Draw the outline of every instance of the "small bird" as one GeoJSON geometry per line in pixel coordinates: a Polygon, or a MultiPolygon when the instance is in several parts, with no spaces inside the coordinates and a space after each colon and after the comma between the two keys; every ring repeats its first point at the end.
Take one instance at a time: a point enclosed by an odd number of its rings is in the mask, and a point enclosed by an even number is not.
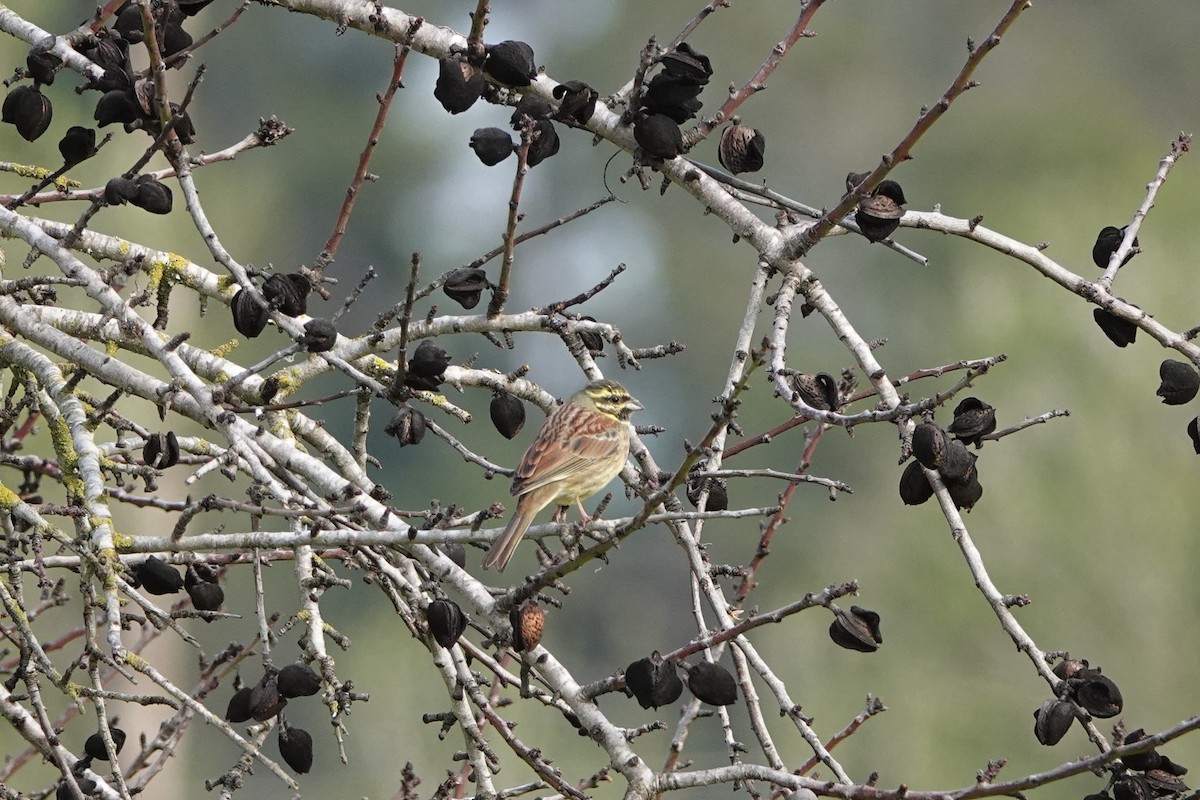
{"type": "Polygon", "coordinates": [[[601,490],[620,473],[627,459],[631,440],[630,415],[643,407],[623,386],[612,380],[600,380],[589,383],[549,416],[518,466],[510,491],[518,498],[515,514],[483,560],[483,568],[503,571],[537,513],[552,502],[560,507],[554,516],[559,520],[571,504],[578,505],[583,521],[590,520],[582,504],[583,499],[601,490]]]}

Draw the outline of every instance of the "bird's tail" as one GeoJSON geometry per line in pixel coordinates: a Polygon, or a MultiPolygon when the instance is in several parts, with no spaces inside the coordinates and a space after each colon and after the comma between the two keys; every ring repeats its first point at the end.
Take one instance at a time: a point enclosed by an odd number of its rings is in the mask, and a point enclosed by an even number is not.
{"type": "Polygon", "coordinates": [[[512,557],[538,509],[525,510],[519,502],[516,511],[510,520],[501,536],[492,546],[483,560],[482,565],[484,569],[494,568],[499,572],[503,571],[512,557]]]}

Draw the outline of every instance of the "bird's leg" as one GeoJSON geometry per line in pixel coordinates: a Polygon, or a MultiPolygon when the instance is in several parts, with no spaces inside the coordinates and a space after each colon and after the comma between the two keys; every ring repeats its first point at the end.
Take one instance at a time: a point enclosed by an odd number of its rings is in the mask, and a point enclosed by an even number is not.
{"type": "MultiPolygon", "coordinates": [[[[577,499],[576,504],[579,510],[581,519],[581,525],[586,525],[591,522],[591,518],[584,507],[581,499],[577,499]]],[[[563,507],[564,514],[567,507],[563,507]]]]}
{"type": "Polygon", "coordinates": [[[564,520],[569,506],[564,505],[557,506],[551,521],[555,523],[562,523],[564,520]]]}

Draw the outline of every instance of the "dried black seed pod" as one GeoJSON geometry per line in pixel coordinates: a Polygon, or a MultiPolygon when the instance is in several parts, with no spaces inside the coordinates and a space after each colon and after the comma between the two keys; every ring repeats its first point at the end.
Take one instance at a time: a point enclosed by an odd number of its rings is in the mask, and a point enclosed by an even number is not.
{"type": "Polygon", "coordinates": [[[1190,787],[1176,775],[1161,769],[1154,769],[1146,772],[1144,776],[1155,797],[1180,798],[1190,787]]]}
{"type": "Polygon", "coordinates": [[[443,382],[440,376],[429,377],[421,376],[411,372],[406,372],[404,377],[403,384],[408,387],[417,390],[436,391],[439,385],[443,382]]]}
{"type": "Polygon", "coordinates": [[[172,430],[165,433],[155,433],[148,436],[143,448],[143,459],[146,464],[156,469],[166,469],[178,463],[180,451],[177,437],[172,430]]]}
{"type": "Polygon", "coordinates": [[[521,430],[526,418],[525,407],[519,398],[504,392],[497,392],[493,395],[489,408],[490,418],[498,432],[507,439],[513,439],[521,430]]]}
{"type": "Polygon", "coordinates": [[[706,504],[706,511],[725,511],[728,507],[727,481],[723,478],[690,478],[686,487],[686,495],[689,501],[694,507],[698,507],[698,502],[702,491],[707,487],[708,497],[706,504]]]}
{"type": "Polygon", "coordinates": [[[1196,453],[1200,455],[1200,417],[1196,417],[1187,425],[1187,432],[1193,444],[1196,453]]]}
{"type": "Polygon", "coordinates": [[[834,642],[844,648],[866,653],[875,652],[883,642],[880,630],[880,617],[877,613],[858,606],[852,606],[849,612],[834,607],[835,618],[829,629],[829,635],[834,642]]]}
{"type": "Polygon", "coordinates": [[[919,505],[929,500],[933,495],[933,490],[919,461],[915,460],[909,462],[902,474],[899,486],[899,491],[902,501],[907,505],[919,505]]]}
{"type": "Polygon", "coordinates": [[[157,557],[152,555],[131,569],[139,585],[148,593],[154,595],[165,595],[177,593],[183,588],[183,579],[178,571],[157,557]]]}
{"type": "Polygon", "coordinates": [[[682,694],[683,685],[677,673],[673,662],[664,661],[658,652],[654,651],[650,656],[631,663],[625,670],[625,681],[627,689],[638,701],[642,708],[656,708],[676,702],[682,694]]]}
{"type": "Polygon", "coordinates": [[[197,14],[213,1],[211,0],[179,0],[179,8],[184,15],[189,17],[197,14]]]}
{"type": "Polygon", "coordinates": [[[1057,744],[1066,734],[1075,718],[1075,712],[1073,704],[1057,699],[1050,699],[1034,712],[1035,721],[1034,732],[1039,743],[1045,746],[1052,746],[1057,744]]]}
{"type": "Polygon", "coordinates": [[[466,551],[464,546],[458,542],[446,542],[436,547],[441,550],[443,554],[459,567],[465,569],[466,563],[466,551]]]}
{"type": "Polygon", "coordinates": [[[654,109],[645,109],[645,110],[664,115],[679,125],[683,125],[690,120],[696,117],[702,107],[702,103],[697,97],[673,106],[664,106],[654,109]]]}
{"type": "Polygon", "coordinates": [[[467,621],[460,608],[454,601],[446,599],[437,599],[428,604],[425,611],[430,631],[438,644],[444,648],[451,648],[466,629],[467,621]]]}
{"type": "Polygon", "coordinates": [[[419,444],[426,431],[426,422],[424,416],[419,410],[413,408],[403,403],[385,429],[385,433],[397,439],[401,446],[414,445],[419,444]]]}
{"type": "Polygon", "coordinates": [[[276,716],[287,704],[288,700],[278,691],[277,680],[277,670],[269,669],[255,686],[251,690],[249,702],[253,719],[261,722],[276,716]]]}
{"type": "Polygon", "coordinates": [[[674,75],[664,72],[655,76],[646,86],[642,98],[642,108],[652,113],[669,113],[669,109],[681,109],[697,99],[705,84],[689,77],[674,75]]]}
{"type": "Polygon", "coordinates": [[[158,181],[152,180],[140,180],[138,184],[138,193],[136,197],[130,199],[130,203],[154,214],[163,215],[167,214],[172,210],[173,198],[170,188],[158,181]]]}
{"type": "Polygon", "coordinates": [[[281,382],[277,376],[269,376],[261,385],[259,394],[262,404],[269,404],[279,392],[281,388],[281,382]]]}
{"type": "Polygon", "coordinates": [[[1107,793],[1102,791],[1102,792],[1091,794],[1085,796],[1084,800],[1113,800],[1107,793]]]}
{"type": "Polygon", "coordinates": [[[67,167],[73,166],[85,160],[95,154],[96,130],[79,126],[71,126],[57,145],[67,167]]]}
{"type": "Polygon", "coordinates": [[[690,44],[682,42],[672,51],[663,55],[660,60],[665,71],[670,74],[688,77],[701,82],[707,82],[713,73],[710,59],[705,55],[693,49],[690,44]]]}
{"type": "MultiPolygon", "coordinates": [[[[604,338],[598,331],[589,331],[579,330],[578,334],[584,346],[593,354],[602,352],[604,347],[604,338]]],[[[581,316],[578,321],[596,322],[595,318],[590,316],[581,316]]]]}
{"type": "Polygon", "coordinates": [[[1135,341],[1137,328],[1134,323],[1118,317],[1103,309],[1098,308],[1093,310],[1093,316],[1096,323],[1110,340],[1119,347],[1123,348],[1135,341]]]}
{"type": "Polygon", "coordinates": [[[540,119],[535,122],[533,129],[533,137],[530,143],[525,163],[530,167],[536,166],[546,159],[558,153],[560,146],[560,140],[551,121],[547,119],[540,119]]]}
{"type": "Polygon", "coordinates": [[[319,691],[321,684],[321,677],[306,664],[296,662],[281,669],[277,677],[278,690],[284,697],[291,698],[314,695],[319,691]]]}
{"type": "Polygon", "coordinates": [[[569,122],[579,125],[585,125],[594,114],[599,95],[597,91],[584,82],[576,80],[571,80],[554,87],[552,94],[554,98],[560,100],[560,105],[554,116],[560,121],[569,122]]]}
{"type": "Polygon", "coordinates": [[[265,328],[268,320],[268,313],[253,297],[251,293],[244,289],[239,289],[230,303],[234,324],[237,331],[248,338],[254,338],[261,334],[265,328]]]}
{"type": "Polygon", "coordinates": [[[932,423],[923,423],[916,426],[912,438],[912,453],[922,465],[930,469],[937,469],[940,464],[947,445],[944,431],[938,426],[932,423]]]}
{"type": "MultiPolygon", "coordinates": [[[[85,753],[97,761],[109,761],[108,754],[101,735],[98,731],[87,738],[84,747],[85,753]]],[[[119,728],[110,726],[109,730],[114,745],[115,753],[120,754],[127,737],[126,732],[119,728]]]]}
{"type": "Polygon", "coordinates": [[[815,409],[827,411],[836,411],[840,406],[837,382],[830,374],[821,372],[816,374],[806,373],[798,373],[792,376],[792,386],[806,404],[815,409]]]}
{"type": "Polygon", "coordinates": [[[449,354],[430,339],[426,339],[421,342],[408,362],[408,372],[423,377],[440,377],[451,362],[451,358],[449,354]]]}
{"type": "Polygon", "coordinates": [[[696,698],[705,703],[716,706],[725,706],[737,702],[737,686],[733,675],[721,666],[707,661],[701,661],[688,669],[688,688],[696,698]]]}
{"type": "Polygon", "coordinates": [[[509,133],[500,128],[491,127],[476,129],[470,138],[469,147],[474,151],[481,162],[488,166],[493,166],[507,159],[514,151],[515,145],[509,133]]]}
{"type": "Polygon", "coordinates": [[[1114,800],[1153,800],[1156,796],[1149,783],[1143,775],[1130,775],[1114,783],[1112,788],[1114,800]]]}
{"type": "Polygon", "coordinates": [[[267,278],[262,287],[263,296],[268,302],[286,316],[297,317],[307,313],[307,302],[312,286],[308,278],[298,272],[288,274],[274,274],[267,278]]]}
{"type": "Polygon", "coordinates": [[[545,613],[534,600],[530,599],[520,605],[512,607],[509,612],[509,622],[512,627],[513,649],[517,652],[526,652],[538,646],[543,634],[545,622],[545,613]]]}
{"type": "Polygon", "coordinates": [[[1076,702],[1095,717],[1110,718],[1120,713],[1123,707],[1123,698],[1119,689],[1113,681],[1106,676],[1102,675],[1100,669],[1085,668],[1079,671],[1074,681],[1071,695],[1076,702]]]}
{"type": "Polygon", "coordinates": [[[634,126],[634,136],[636,141],[650,157],[665,159],[673,158],[685,152],[682,133],[678,124],[664,114],[648,114],[640,117],[634,126]]]}
{"type": "Polygon", "coordinates": [[[995,411],[993,407],[975,397],[967,397],[962,400],[954,410],[954,419],[946,431],[967,444],[974,444],[977,449],[981,447],[983,437],[993,432],[996,428],[995,411]]]}
{"type": "Polygon", "coordinates": [[[4,101],[0,118],[4,122],[14,124],[19,134],[28,141],[33,142],[44,133],[50,124],[53,113],[51,101],[35,87],[22,85],[9,92],[4,101]]]}
{"type": "Polygon", "coordinates": [[[1068,680],[1077,676],[1082,670],[1087,669],[1089,665],[1087,660],[1075,659],[1071,658],[1069,654],[1065,654],[1062,660],[1053,667],[1052,671],[1056,676],[1062,680],[1068,680]]]}
{"type": "Polygon", "coordinates": [[[169,104],[172,115],[179,118],[174,127],[174,132],[183,144],[191,144],[195,142],[196,130],[191,118],[187,111],[182,109],[177,103],[173,102],[169,104]]]}
{"type": "Polygon", "coordinates": [[[219,573],[216,567],[205,563],[201,562],[189,566],[185,572],[184,579],[185,587],[190,587],[204,582],[211,583],[217,583],[219,579],[219,573]]]}
{"type": "Polygon", "coordinates": [[[131,44],[137,44],[142,42],[145,37],[142,17],[140,8],[129,3],[117,16],[113,24],[113,29],[122,39],[131,44]]]}
{"type": "Polygon", "coordinates": [[[163,57],[169,57],[191,46],[193,42],[192,37],[179,25],[168,25],[164,27],[160,40],[160,46],[163,57]]]}
{"type": "MultiPolygon", "coordinates": [[[[1130,769],[1142,771],[1160,768],[1160,763],[1167,759],[1152,749],[1147,751],[1122,757],[1122,762],[1130,769]]],[[[1140,741],[1146,737],[1144,729],[1140,728],[1126,735],[1123,741],[1123,745],[1129,745],[1140,741]]]]}
{"type": "Polygon", "coordinates": [[[108,91],[98,100],[94,113],[94,118],[101,128],[114,123],[124,124],[133,123],[142,116],[141,110],[130,90],[121,88],[108,91]]]}
{"type": "Polygon", "coordinates": [[[308,321],[304,326],[304,332],[298,341],[309,353],[316,353],[329,351],[336,345],[337,333],[335,326],[331,321],[320,318],[315,318],[308,321]]]}
{"type": "Polygon", "coordinates": [[[62,65],[62,59],[47,50],[34,47],[26,56],[26,69],[29,74],[38,84],[49,85],[53,83],[55,75],[62,65]]]}
{"type": "Polygon", "coordinates": [[[483,73],[458,57],[439,60],[439,75],[435,88],[434,95],[445,110],[452,114],[462,113],[471,107],[480,97],[485,84],[483,73]]]}
{"type": "MultiPolygon", "coordinates": [[[[203,611],[218,611],[223,603],[224,599],[224,590],[218,583],[203,581],[190,586],[186,586],[186,590],[196,610],[203,611]]],[[[211,618],[205,620],[211,623],[211,618]]]]}
{"type": "Polygon", "coordinates": [[[517,103],[510,118],[510,124],[513,130],[520,132],[523,122],[523,117],[528,116],[531,120],[550,119],[553,110],[549,103],[540,96],[533,94],[524,94],[517,103]]]}
{"type": "Polygon", "coordinates": [[[728,126],[722,130],[718,150],[718,161],[734,175],[746,172],[755,172],[763,168],[765,151],[765,137],[760,131],[739,122],[728,126]]]}
{"type": "Polygon", "coordinates": [[[498,82],[510,86],[528,86],[537,75],[537,71],[532,48],[524,42],[512,40],[507,40],[485,47],[487,56],[483,66],[484,71],[498,82]]]}
{"type": "Polygon", "coordinates": [[[966,482],[947,482],[946,487],[951,498],[957,508],[970,511],[982,496],[983,490],[978,478],[978,470],[975,466],[966,482]]]}
{"type": "Polygon", "coordinates": [[[961,440],[949,440],[940,460],[938,472],[946,483],[966,483],[974,473],[977,456],[969,451],[961,440]]]}
{"type": "Polygon", "coordinates": [[[252,716],[251,696],[252,692],[251,687],[245,686],[236,690],[230,700],[225,713],[225,719],[229,722],[236,724],[250,720],[252,716]]]}
{"type": "Polygon", "coordinates": [[[1170,405],[1182,405],[1192,400],[1200,389],[1200,374],[1188,363],[1167,359],[1160,364],[1159,372],[1161,381],[1160,387],[1156,390],[1156,395],[1162,398],[1162,403],[1170,405]]]}
{"type": "Polygon", "coordinates": [[[298,774],[307,774],[311,768],[313,759],[313,744],[311,735],[303,729],[282,724],[279,729],[278,742],[280,753],[285,762],[298,774]]]}
{"type": "MultiPolygon", "coordinates": [[[[1128,227],[1117,228],[1112,226],[1105,226],[1099,233],[1093,247],[1092,254],[1093,261],[1098,268],[1107,269],[1109,261],[1120,245],[1123,240],[1128,227]]],[[[1126,265],[1135,254],[1132,250],[1122,261],[1121,266],[1126,265]]],[[[1136,237],[1132,243],[1134,248],[1139,247],[1139,242],[1136,237]]]]}
{"type": "Polygon", "coordinates": [[[111,179],[106,183],[104,194],[105,202],[111,205],[122,205],[131,199],[136,198],[139,186],[136,181],[125,177],[119,176],[111,179]]]}
{"type": "Polygon", "coordinates": [[[904,213],[904,209],[891,198],[879,193],[878,187],[876,193],[861,200],[855,217],[863,236],[872,242],[882,241],[895,232],[904,213]]]}
{"type": "Polygon", "coordinates": [[[469,310],[475,307],[481,298],[482,291],[489,286],[485,271],[477,268],[459,268],[452,271],[447,275],[442,288],[444,293],[464,308],[469,310]]]}

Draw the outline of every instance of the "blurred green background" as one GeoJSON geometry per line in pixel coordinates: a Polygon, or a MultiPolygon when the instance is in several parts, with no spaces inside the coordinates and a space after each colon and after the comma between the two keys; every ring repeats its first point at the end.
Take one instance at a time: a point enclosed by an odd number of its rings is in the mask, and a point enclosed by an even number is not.
{"type": "MultiPolygon", "coordinates": [[[[1156,365],[1169,354],[1147,339],[1118,351],[1092,323],[1091,308],[1021,264],[956,238],[903,228],[895,238],[930,258],[927,269],[853,236],[827,240],[807,260],[864,337],[889,339],[877,356],[891,374],[1005,352],[1009,360],[977,383],[974,392],[996,406],[1001,426],[1060,407],[1072,415],[985,447],[979,464],[986,495],[966,521],[1000,590],[1033,599],[1017,616],[1041,647],[1092,659],[1123,688],[1128,726],[1159,730],[1200,711],[1196,680],[1200,494],[1186,424],[1200,409],[1160,406],[1156,365]]],[[[1093,751],[1077,727],[1053,750],[1033,740],[1031,713],[1049,694],[980,597],[937,508],[900,505],[895,428],[872,426],[826,434],[811,470],[854,486],[833,504],[819,487],[802,487],[750,601],[764,611],[841,580],[861,581],[860,603],[883,614],[884,648],[866,657],[830,644],[827,613],[810,612],[750,635],[826,739],[877,694],[889,707],[835,752],[855,779],[923,789],[967,786],[990,759],[1008,758],[1003,779],[1038,771],[1093,751]]],[[[913,209],[986,217],[985,225],[1029,243],[1050,242],[1049,256],[1089,277],[1095,232],[1129,221],[1173,136],[1198,127],[1200,72],[1193,57],[1200,3],[1045,0],[1027,11],[974,77],[982,84],[961,97],[896,173],[913,209]]],[[[221,240],[240,262],[286,270],[313,262],[329,234],[391,68],[392,45],[311,18],[255,5],[171,80],[180,91],[200,60],[209,66],[192,111],[202,152],[228,147],[273,113],[297,130],[277,147],[198,171],[197,182],[221,240]]],[[[618,325],[634,348],[678,339],[687,350],[622,374],[611,356],[601,364],[646,404],[636,421],[669,429],[646,443],[667,468],[705,431],[725,375],[755,255],[676,187],[662,195],[617,182],[630,157],[617,155],[606,175],[622,201],[519,248],[511,309],[527,308],[581,293],[622,262],[630,269],[583,311],[618,325]]],[[[837,202],[846,172],[871,168],[945,90],[965,59],[967,36],[981,42],[1009,4],[929,0],[914,3],[832,2],[741,116],[768,138],[765,179],[772,188],[818,207],[837,202]]],[[[346,334],[362,331],[402,296],[411,252],[421,252],[427,279],[500,244],[513,163],[488,170],[466,148],[472,129],[506,124],[509,110],[482,105],[451,118],[432,99],[436,63],[413,56],[395,104],[332,274],[342,282],[322,313],[331,314],[370,264],[382,274],[339,326],[346,334]]],[[[391,797],[401,762],[413,760],[428,795],[462,741],[440,741],[419,715],[444,710],[443,688],[381,594],[359,585],[326,595],[326,620],[355,640],[352,650],[336,653],[339,675],[372,695],[347,718],[349,767],[340,764],[319,703],[292,703],[288,719],[314,733],[318,757],[302,784],[306,797],[391,797]]],[[[622,547],[607,566],[577,575],[562,609],[550,609],[546,641],[582,682],[602,678],[654,649],[673,650],[694,636],[681,557],[664,529],[649,529],[622,547]]],[[[668,42],[702,5],[694,0],[495,3],[486,39],[524,38],[554,79],[584,79],[607,95],[627,82],[649,35],[668,42]]],[[[1121,273],[1114,290],[1178,331],[1200,324],[1193,227],[1200,200],[1193,155],[1172,172],[1140,234],[1144,252],[1121,273]]],[[[718,106],[725,85],[744,83],[793,23],[798,4],[757,0],[718,11],[690,39],[715,64],[704,110],[718,106]]],[[[488,482],[437,441],[396,451],[378,430],[373,441],[398,508],[423,509],[431,496],[470,507],[508,499],[506,481],[488,482]]],[[[521,202],[527,230],[605,195],[605,165],[614,148],[562,127],[563,151],[529,174],[521,202]]],[[[533,379],[561,397],[581,383],[577,369],[554,337],[521,335],[510,353],[470,336],[441,342],[457,358],[504,370],[530,362],[533,379]]],[[[214,266],[176,196],[176,212],[163,219],[132,209],[107,210],[93,226],[214,266]]],[[[67,75],[47,91],[56,106],[52,131],[32,146],[0,126],[0,159],[57,166],[57,137],[70,124],[89,124],[95,95],[75,98],[67,75]]],[[[169,768],[179,796],[195,797],[237,757],[224,738],[197,725],[169,768]]],[[[793,368],[837,372],[852,360],[816,316],[792,325],[788,356],[793,368]]],[[[514,465],[541,419],[535,411],[519,439],[505,443],[486,422],[486,393],[452,397],[483,422],[450,430],[487,457],[514,465]]],[[[214,649],[253,631],[249,573],[230,575],[227,606],[245,619],[191,629],[214,649]]],[[[759,537],[754,522],[707,525],[714,563],[747,564],[759,537]]],[[[121,136],[70,176],[97,186],[135,160],[146,140],[121,136]]],[[[61,32],[86,18],[92,3],[25,0],[9,6],[44,28],[61,32]]],[[[760,377],[739,418],[749,434],[777,425],[790,414],[760,377]]],[[[803,436],[795,431],[728,464],[795,469],[803,436]]],[[[716,720],[697,722],[685,753],[698,768],[728,763],[716,720]]],[[[465,32],[474,2],[426,0],[404,9],[465,32]]],[[[527,743],[574,735],[556,715],[512,709],[527,743]]],[[[572,754],[551,753],[571,780],[602,766],[602,754],[583,738],[572,754]]],[[[298,608],[289,565],[275,565],[270,603],[288,614],[298,608]]],[[[632,728],[654,718],[629,699],[604,697],[601,708],[632,728]]],[[[215,346],[232,335],[222,308],[195,329],[194,345],[215,346]]],[[[733,483],[734,504],[771,504],[782,485],[733,483]]],[[[776,743],[788,765],[804,763],[810,752],[786,725],[775,723],[776,743]]],[[[185,686],[195,677],[193,652],[152,653],[185,686]]],[[[117,509],[119,525],[130,531],[170,526],[165,515],[117,509]]],[[[1102,787],[1088,775],[1036,795],[1079,798],[1102,787]]],[[[188,26],[195,35],[222,20],[236,3],[217,0],[188,26]]],[[[1200,736],[1164,748],[1176,762],[1200,767],[1200,736]]],[[[636,742],[652,767],[666,758],[669,731],[636,742]]],[[[261,768],[248,784],[264,800],[289,794],[261,768]]],[[[24,46],[1,38],[0,68],[23,63],[24,46]]],[[[349,403],[323,412],[332,431],[349,431],[349,403]]],[[[27,768],[13,785],[31,791],[51,773],[27,768]]],[[[63,741],[78,749],[92,721],[70,726],[63,741]]],[[[742,709],[732,709],[738,739],[753,742],[742,709]]],[[[78,209],[55,204],[37,212],[72,221],[78,209]]],[[[715,165],[715,136],[690,154],[715,165]]],[[[277,664],[296,654],[294,631],[277,650],[277,664]]],[[[196,303],[177,298],[175,323],[182,325],[196,303]]],[[[526,778],[517,764],[499,777],[505,787],[526,778]]],[[[25,251],[5,245],[11,278],[25,251]]],[[[0,751],[15,753],[22,743],[3,730],[0,751]]],[[[911,388],[922,396],[950,383],[948,378],[911,388]]],[[[231,490],[217,477],[190,492],[231,490]]],[[[280,343],[257,340],[247,362],[280,343]]],[[[149,732],[157,718],[124,711],[149,732]]],[[[346,385],[332,377],[310,394],[346,385]]],[[[594,794],[619,797],[620,781],[594,794]]],[[[533,565],[526,547],[513,570],[533,565]]],[[[672,730],[676,709],[657,712],[672,730]]]]}

